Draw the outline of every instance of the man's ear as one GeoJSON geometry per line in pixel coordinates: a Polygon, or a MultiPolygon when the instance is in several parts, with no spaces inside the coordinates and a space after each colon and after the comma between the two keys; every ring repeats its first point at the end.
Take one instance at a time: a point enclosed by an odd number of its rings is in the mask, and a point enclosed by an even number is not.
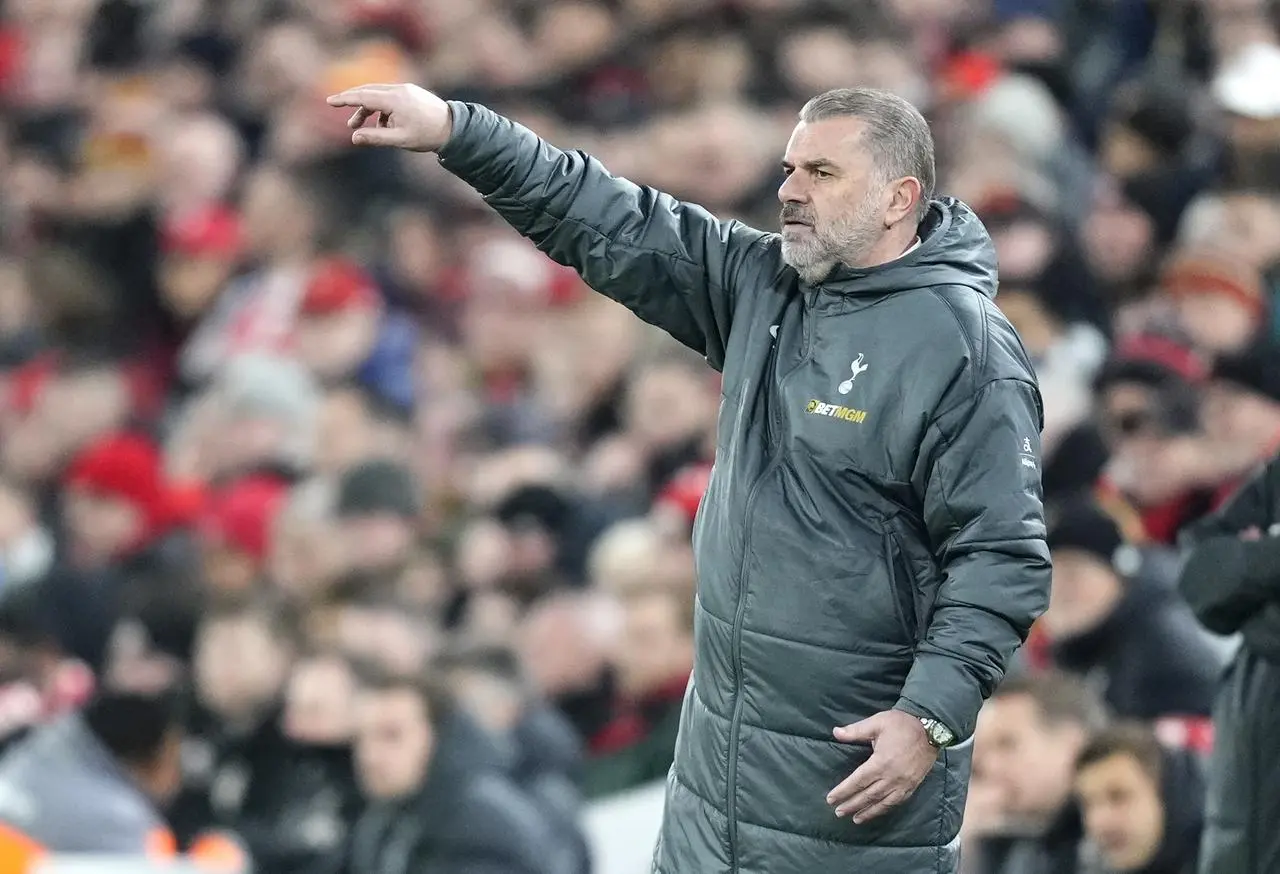
{"type": "Polygon", "coordinates": [[[909,176],[897,179],[891,182],[889,188],[890,196],[889,205],[884,218],[885,228],[891,228],[905,219],[914,217],[918,206],[923,196],[923,187],[917,178],[909,176]]]}

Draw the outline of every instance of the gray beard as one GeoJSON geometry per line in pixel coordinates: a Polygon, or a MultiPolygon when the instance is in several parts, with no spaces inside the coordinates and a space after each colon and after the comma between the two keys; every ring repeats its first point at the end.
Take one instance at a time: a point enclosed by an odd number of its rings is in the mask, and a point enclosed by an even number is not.
{"type": "Polygon", "coordinates": [[[813,285],[825,279],[836,265],[843,264],[852,267],[862,266],[868,254],[883,233],[881,219],[874,214],[876,203],[869,197],[853,214],[846,216],[820,231],[815,227],[804,242],[790,242],[783,238],[781,254],[785,264],[795,269],[805,283],[813,285]]]}

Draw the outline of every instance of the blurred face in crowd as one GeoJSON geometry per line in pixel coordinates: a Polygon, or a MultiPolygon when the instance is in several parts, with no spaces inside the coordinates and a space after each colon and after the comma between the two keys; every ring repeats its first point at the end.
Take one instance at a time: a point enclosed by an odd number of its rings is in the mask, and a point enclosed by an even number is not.
{"type": "Polygon", "coordinates": [[[243,229],[248,250],[256,256],[268,259],[309,253],[313,245],[316,227],[311,205],[297,183],[282,170],[265,167],[254,171],[246,185],[242,209],[243,229]]]}
{"type": "Polygon", "coordinates": [[[1083,726],[1066,723],[1055,725],[1045,720],[1036,702],[1028,695],[1016,694],[991,698],[980,713],[977,731],[985,736],[986,750],[985,766],[987,775],[1000,786],[1010,817],[1034,823],[1044,823],[1056,815],[1069,798],[1072,787],[1074,762],[1085,739],[1083,726]]]}
{"type": "Polygon", "coordinates": [[[712,425],[716,406],[705,378],[686,367],[679,365],[656,365],[641,371],[633,380],[628,390],[624,415],[628,433],[649,453],[676,446],[695,437],[712,425]]]}
{"type": "Polygon", "coordinates": [[[336,641],[343,652],[355,658],[370,661],[398,674],[412,675],[422,670],[434,652],[439,642],[437,629],[421,616],[416,616],[399,606],[369,606],[360,605],[342,607],[337,614],[336,641]]]}
{"type": "Polygon", "coordinates": [[[1130,754],[1119,753],[1083,767],[1076,778],[1075,787],[1088,837],[1100,850],[1107,865],[1117,872],[1141,871],[1154,859],[1161,845],[1164,831],[1164,808],[1157,780],[1130,754]]]}
{"type": "Polygon", "coordinates": [[[1237,386],[1227,381],[1217,380],[1209,385],[1204,395],[1202,414],[1206,432],[1209,437],[1227,446],[1244,450],[1268,450],[1280,436],[1280,404],[1266,397],[1237,386]]]}
{"type": "Polygon", "coordinates": [[[259,561],[255,556],[232,545],[211,539],[202,544],[201,555],[204,577],[213,591],[237,593],[249,591],[256,584],[261,569],[259,561]]]}
{"type": "Polygon", "coordinates": [[[355,698],[355,679],[349,663],[334,654],[303,659],[296,664],[287,684],[285,694],[284,729],[289,738],[299,743],[330,746],[346,743],[351,739],[354,726],[352,709],[355,698]]]}
{"type": "Polygon", "coordinates": [[[1118,194],[1108,193],[1099,198],[1081,230],[1081,241],[1089,264],[1104,282],[1119,284],[1132,281],[1148,263],[1151,257],[1155,240],[1155,229],[1150,217],[1140,209],[1124,201],[1118,194]]]}
{"type": "Polygon", "coordinates": [[[185,324],[192,322],[207,311],[233,274],[235,263],[233,259],[217,255],[184,255],[172,254],[163,258],[160,265],[159,282],[163,302],[167,310],[185,324]]]}
{"type": "Polygon", "coordinates": [[[693,632],[690,611],[682,609],[682,598],[674,593],[660,590],[633,594],[624,599],[624,626],[619,649],[615,659],[615,669],[620,691],[627,696],[638,699],[654,693],[675,682],[686,679],[693,666],[693,632]]]}
{"type": "Polygon", "coordinates": [[[1174,310],[1178,324],[1197,349],[1210,353],[1224,353],[1240,350],[1257,334],[1259,320],[1257,311],[1247,306],[1228,295],[1206,293],[1179,295],[1174,301],[1174,310]]]}
{"type": "Polygon", "coordinates": [[[780,189],[783,259],[809,283],[821,282],[837,263],[861,267],[886,230],[887,208],[899,189],[890,187],[880,168],[876,167],[871,152],[861,144],[866,122],[851,116],[799,123],[791,137],[783,162],[786,179],[780,189]]]}
{"type": "Polygon", "coordinates": [[[1221,242],[1233,253],[1241,257],[1252,267],[1262,270],[1272,267],[1280,260],[1280,197],[1268,196],[1261,192],[1243,191],[1230,193],[1222,198],[1224,223],[1221,242]]]}
{"type": "Polygon", "coordinates": [[[264,617],[245,615],[234,617],[219,617],[203,624],[197,636],[194,669],[199,700],[213,712],[227,719],[240,720],[252,718],[279,695],[283,688],[291,666],[292,653],[289,645],[275,635],[264,617]]]}
{"type": "Polygon", "coordinates": [[[393,512],[354,515],[340,520],[341,537],[350,570],[398,572],[402,570],[408,558],[415,539],[415,529],[410,521],[393,512]]]}
{"type": "Polygon", "coordinates": [[[274,527],[268,559],[268,572],[270,579],[284,590],[297,595],[323,591],[341,574],[343,562],[342,545],[329,520],[282,516],[274,527]]]}
{"type": "Polygon", "coordinates": [[[359,391],[341,389],[328,393],[320,411],[318,444],[316,456],[316,465],[321,472],[333,475],[353,466],[359,461],[374,454],[375,428],[366,403],[359,391]]]}
{"type": "MultiPolygon", "coordinates": [[[[1054,256],[1056,246],[1052,231],[1045,222],[1035,218],[1028,217],[1018,219],[1001,228],[994,230],[992,235],[1000,265],[1001,278],[1013,281],[1032,281],[1040,278],[1054,256]]],[[[1002,287],[999,295],[1004,296],[1006,290],[1002,287]]]]}
{"type": "Polygon", "coordinates": [[[1059,337],[1061,330],[1060,325],[1041,300],[1032,292],[1015,288],[1001,288],[996,304],[1016,329],[1028,352],[1035,359],[1047,353],[1059,337]]]}
{"type": "Polygon", "coordinates": [[[1112,613],[1122,595],[1122,584],[1114,569],[1093,554],[1077,549],[1052,550],[1053,574],[1050,606],[1044,617],[1045,627],[1055,639],[1086,633],[1096,627],[1112,613]]]}
{"type": "Polygon", "coordinates": [[[459,704],[485,728],[499,736],[503,736],[514,728],[520,718],[523,708],[519,693],[510,682],[482,670],[462,669],[455,672],[450,678],[450,688],[459,704]]]}
{"type": "Polygon", "coordinates": [[[852,78],[861,81],[861,77],[850,72],[863,69],[856,45],[844,29],[836,27],[819,27],[800,30],[787,37],[780,46],[780,63],[784,77],[796,94],[815,94],[846,85],[852,78]]]}
{"type": "Polygon", "coordinates": [[[140,509],[132,503],[117,497],[95,493],[78,488],[71,488],[65,493],[62,510],[64,524],[67,530],[73,556],[78,563],[90,566],[108,562],[122,555],[141,540],[145,532],[146,521],[140,509]]]}
{"type": "Polygon", "coordinates": [[[1114,451],[1136,441],[1147,441],[1164,436],[1159,397],[1153,389],[1138,382],[1118,382],[1104,389],[1100,397],[1100,422],[1102,433],[1108,444],[1114,451]]]}
{"type": "Polygon", "coordinates": [[[366,690],[357,694],[355,710],[355,757],[359,782],[367,797],[381,801],[396,800],[410,795],[422,785],[434,750],[435,735],[427,713],[427,706],[421,695],[409,688],[380,690],[366,690]]]}
{"type": "Polygon", "coordinates": [[[621,610],[613,599],[607,599],[550,595],[540,600],[526,615],[517,633],[517,641],[522,661],[539,691],[551,698],[592,689],[600,683],[617,646],[622,626],[621,610]]]}
{"type": "Polygon", "coordinates": [[[379,317],[378,308],[370,306],[355,306],[330,314],[301,315],[296,322],[294,337],[294,354],[321,382],[331,382],[352,376],[371,354],[377,337],[379,317]]]}

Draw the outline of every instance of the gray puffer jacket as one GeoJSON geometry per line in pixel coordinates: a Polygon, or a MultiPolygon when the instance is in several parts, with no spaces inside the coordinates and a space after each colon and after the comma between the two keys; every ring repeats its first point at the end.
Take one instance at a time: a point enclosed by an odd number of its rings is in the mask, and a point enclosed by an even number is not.
{"type": "Polygon", "coordinates": [[[440,155],[443,166],[478,189],[500,215],[557,261],[577,268],[589,284],[703,354],[724,375],[715,469],[694,532],[699,584],[695,668],[685,704],[655,870],[667,874],[870,872],[886,874],[954,871],[970,759],[967,744],[943,753],[910,802],[865,826],[834,817],[824,794],[866,759],[871,750],[834,742],[832,729],[892,707],[941,720],[963,739],[971,736],[978,711],[1048,599],[1050,568],[1044,537],[1039,467],[1040,399],[1030,363],[1013,329],[995,306],[996,260],[990,237],[970,209],[950,198],[931,202],[918,249],[872,270],[839,269],[817,286],[806,285],[781,259],[780,239],[612,176],[587,155],[562,151],[484,108],[454,102],[454,134],[440,155]]]}

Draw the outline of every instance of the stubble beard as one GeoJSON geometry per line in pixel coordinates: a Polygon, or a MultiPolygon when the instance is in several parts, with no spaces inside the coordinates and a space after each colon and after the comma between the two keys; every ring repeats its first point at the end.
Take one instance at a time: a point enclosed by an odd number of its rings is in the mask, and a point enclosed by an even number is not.
{"type": "Polygon", "coordinates": [[[868,196],[854,210],[831,221],[828,226],[813,225],[808,233],[801,238],[788,240],[784,229],[782,245],[782,257],[785,263],[795,269],[802,280],[808,284],[818,284],[839,264],[855,267],[863,266],[870,251],[883,233],[883,222],[878,213],[876,198],[868,196]]]}

